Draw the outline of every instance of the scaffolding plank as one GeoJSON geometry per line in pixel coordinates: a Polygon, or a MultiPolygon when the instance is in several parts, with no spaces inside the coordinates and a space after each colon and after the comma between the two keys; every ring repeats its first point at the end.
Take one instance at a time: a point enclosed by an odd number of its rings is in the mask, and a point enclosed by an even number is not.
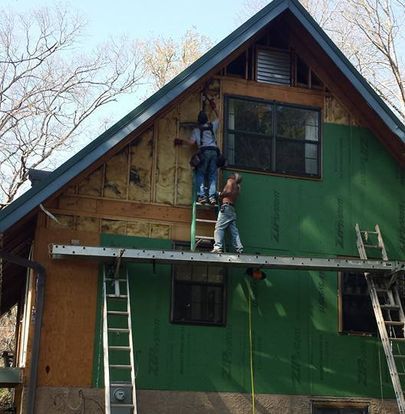
{"type": "Polygon", "coordinates": [[[218,254],[206,252],[199,252],[164,250],[131,249],[104,247],[57,245],[52,244],[50,248],[50,254],[55,259],[79,258],[100,261],[110,261],[120,257],[122,261],[131,262],[156,263],[171,264],[192,262],[233,267],[250,267],[284,269],[345,271],[358,272],[389,273],[405,271],[405,261],[366,260],[358,259],[301,257],[293,256],[278,256],[239,254],[218,254]]]}

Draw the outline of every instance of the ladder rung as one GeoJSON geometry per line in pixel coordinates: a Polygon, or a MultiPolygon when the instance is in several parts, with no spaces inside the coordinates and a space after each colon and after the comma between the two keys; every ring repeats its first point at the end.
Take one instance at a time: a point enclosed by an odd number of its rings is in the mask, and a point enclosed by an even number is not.
{"type": "Polygon", "coordinates": [[[378,248],[381,246],[378,245],[364,244],[364,247],[371,248],[378,248]]]}
{"type": "Polygon", "coordinates": [[[214,240],[214,237],[210,236],[202,236],[198,235],[194,237],[197,239],[206,240],[214,240]]]}
{"type": "Polygon", "coordinates": [[[405,358],[405,354],[393,354],[393,357],[396,358],[405,358]]]}
{"type": "Polygon", "coordinates": [[[129,332],[129,329],[127,328],[108,328],[108,331],[113,332],[129,332]]]}
{"type": "Polygon", "coordinates": [[[385,321],[383,322],[387,325],[398,326],[403,326],[404,324],[404,322],[398,321],[385,321]]]}
{"type": "Polygon", "coordinates": [[[405,372],[398,372],[398,375],[401,376],[405,375],[405,372]]]}
{"type": "Polygon", "coordinates": [[[121,351],[128,350],[128,352],[131,348],[128,346],[119,346],[113,345],[115,346],[109,346],[109,349],[114,350],[123,350],[121,351]]]}
{"type": "Polygon", "coordinates": [[[108,281],[120,281],[122,282],[128,280],[125,278],[106,278],[103,280],[108,281]]]}
{"type": "Polygon", "coordinates": [[[405,338],[389,338],[390,341],[403,342],[405,342],[405,338]]]}
{"type": "Polygon", "coordinates": [[[110,364],[109,366],[110,368],[123,369],[131,369],[131,365],[124,365],[114,364],[110,364]]]}
{"type": "Polygon", "coordinates": [[[132,383],[111,383],[110,386],[113,387],[131,387],[132,389],[132,383]]]}
{"type": "Polygon", "coordinates": [[[371,234],[378,234],[378,232],[374,231],[366,230],[362,230],[359,232],[366,234],[366,233],[371,234]]]}
{"type": "Polygon", "coordinates": [[[112,315],[118,315],[127,316],[128,314],[128,312],[126,311],[107,311],[107,314],[112,315]]]}
{"type": "Polygon", "coordinates": [[[215,205],[208,203],[204,203],[204,204],[197,202],[195,203],[197,207],[210,208],[218,207],[218,204],[213,204],[215,205]]]}
{"type": "Polygon", "coordinates": [[[196,222],[207,223],[211,223],[213,224],[217,222],[216,220],[204,219],[196,219],[196,222]]]}
{"type": "Polygon", "coordinates": [[[116,407],[116,408],[120,407],[127,408],[134,408],[134,405],[132,404],[123,404],[115,403],[111,403],[110,406],[112,407],[116,407]]]}
{"type": "Polygon", "coordinates": [[[389,309],[398,310],[399,308],[399,306],[398,305],[384,304],[385,305],[381,305],[379,306],[383,309],[389,309]]]}
{"type": "Polygon", "coordinates": [[[384,293],[388,293],[388,289],[377,287],[375,287],[376,292],[384,293]]]}
{"type": "Polygon", "coordinates": [[[122,299],[126,299],[127,297],[127,295],[122,295],[108,294],[107,297],[110,298],[122,299]]]}

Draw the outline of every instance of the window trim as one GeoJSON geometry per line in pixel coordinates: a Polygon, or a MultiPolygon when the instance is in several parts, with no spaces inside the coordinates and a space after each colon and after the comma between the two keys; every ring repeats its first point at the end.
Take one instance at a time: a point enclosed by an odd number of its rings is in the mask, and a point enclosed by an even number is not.
{"type": "MultiPolygon", "coordinates": [[[[221,327],[225,327],[227,323],[227,313],[228,291],[228,272],[227,267],[223,267],[223,283],[202,283],[190,281],[182,281],[179,283],[186,284],[194,285],[213,286],[222,286],[222,322],[219,323],[206,321],[194,321],[190,320],[184,321],[180,321],[174,320],[175,289],[176,279],[176,275],[175,271],[176,267],[176,263],[171,266],[171,285],[170,316],[170,323],[177,325],[193,325],[198,326],[221,327]]],[[[176,242],[174,246],[180,247],[189,245],[189,243],[176,242]]],[[[188,263],[192,266],[196,264],[188,263]]]]}
{"type": "MultiPolygon", "coordinates": [[[[229,120],[228,112],[230,99],[235,99],[252,102],[271,104],[273,108],[272,113],[272,135],[270,138],[272,142],[272,169],[264,170],[251,167],[241,167],[229,164],[226,169],[230,169],[240,171],[253,172],[259,174],[277,176],[300,179],[306,179],[319,181],[323,175],[323,113],[322,108],[314,106],[308,105],[286,103],[275,100],[271,100],[263,98],[237,95],[233,94],[224,94],[224,113],[223,146],[224,144],[223,152],[226,157],[228,138],[229,133],[244,132],[237,130],[230,130],[228,126],[229,120]],[[276,155],[277,135],[276,137],[277,118],[275,114],[277,106],[281,106],[298,109],[310,110],[318,112],[318,120],[319,124],[318,133],[318,141],[308,140],[300,140],[292,139],[289,141],[298,142],[308,142],[306,143],[317,145],[318,149],[318,157],[317,162],[318,174],[311,174],[285,173],[275,170],[276,165],[275,161],[276,155]]],[[[262,136],[268,136],[263,134],[248,133],[251,135],[262,136]]]]}

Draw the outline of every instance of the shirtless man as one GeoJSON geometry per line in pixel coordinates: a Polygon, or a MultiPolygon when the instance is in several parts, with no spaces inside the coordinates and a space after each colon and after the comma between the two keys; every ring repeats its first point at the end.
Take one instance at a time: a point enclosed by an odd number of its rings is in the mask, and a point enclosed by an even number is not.
{"type": "Polygon", "coordinates": [[[241,242],[238,229],[236,225],[236,218],[235,203],[240,191],[240,185],[242,178],[240,174],[234,172],[228,179],[223,190],[220,194],[220,199],[223,201],[219,212],[214,234],[215,243],[212,253],[223,253],[225,231],[229,226],[232,244],[236,252],[239,254],[243,253],[243,246],[241,242]]]}

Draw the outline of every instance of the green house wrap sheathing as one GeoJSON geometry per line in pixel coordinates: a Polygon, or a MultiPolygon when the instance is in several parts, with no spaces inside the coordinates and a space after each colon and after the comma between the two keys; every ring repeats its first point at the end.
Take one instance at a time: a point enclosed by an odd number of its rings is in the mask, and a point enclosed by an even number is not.
{"type": "MultiPolygon", "coordinates": [[[[405,258],[405,174],[367,129],[326,124],[323,131],[323,178],[318,181],[304,180],[244,173],[242,194],[237,206],[239,228],[246,251],[252,253],[317,256],[357,256],[353,226],[357,221],[362,228],[370,228],[376,223],[380,224],[390,259],[405,258]]],[[[257,393],[374,397],[393,398],[393,392],[382,349],[376,337],[343,335],[338,333],[338,288],[336,272],[289,271],[267,270],[267,280],[258,282],[250,282],[253,295],[251,308],[255,389],[257,393]]],[[[170,324],[171,266],[129,264],[134,343],[137,367],[137,388],[143,389],[233,392],[251,392],[248,296],[247,280],[242,269],[228,268],[227,287],[227,322],[225,327],[178,325],[170,324]]],[[[139,248],[171,248],[171,241],[145,239],[105,234],[101,236],[103,245],[139,248]]],[[[94,368],[95,386],[103,386],[101,330],[97,329],[94,368]]]]}

